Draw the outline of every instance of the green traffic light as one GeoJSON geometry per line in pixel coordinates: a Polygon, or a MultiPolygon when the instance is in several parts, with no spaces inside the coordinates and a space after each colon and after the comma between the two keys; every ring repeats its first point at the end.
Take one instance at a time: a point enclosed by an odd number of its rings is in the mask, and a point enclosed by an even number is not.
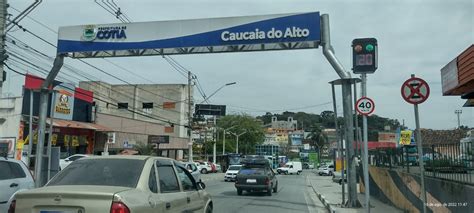
{"type": "Polygon", "coordinates": [[[367,44],[369,45],[366,45],[365,49],[370,52],[374,50],[374,46],[371,44],[367,44]]]}

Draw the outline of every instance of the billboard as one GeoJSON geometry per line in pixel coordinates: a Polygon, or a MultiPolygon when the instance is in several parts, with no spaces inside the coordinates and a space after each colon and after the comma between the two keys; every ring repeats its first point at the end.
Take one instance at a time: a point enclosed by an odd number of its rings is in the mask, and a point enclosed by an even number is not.
{"type": "Polygon", "coordinates": [[[55,95],[54,108],[54,118],[62,119],[67,120],[72,120],[73,118],[74,106],[74,95],[75,89],[74,85],[69,84],[65,83],[61,83],[63,84],[57,85],[54,89],[57,91],[55,95]]]}
{"type": "Polygon", "coordinates": [[[198,115],[210,115],[221,116],[225,116],[226,114],[226,105],[219,105],[201,104],[196,104],[195,107],[195,114],[198,115]]]}
{"type": "Polygon", "coordinates": [[[317,48],[320,42],[320,12],[310,12],[308,13],[300,13],[221,18],[146,22],[123,23],[92,25],[66,26],[59,28],[58,37],[57,54],[65,54],[74,58],[109,57],[155,55],[189,54],[202,53],[236,52],[317,48]]]}

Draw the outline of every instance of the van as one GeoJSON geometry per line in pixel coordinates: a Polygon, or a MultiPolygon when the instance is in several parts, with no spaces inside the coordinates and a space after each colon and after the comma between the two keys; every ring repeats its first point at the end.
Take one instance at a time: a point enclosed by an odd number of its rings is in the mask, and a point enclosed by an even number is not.
{"type": "Polygon", "coordinates": [[[280,174],[295,174],[299,175],[302,171],[302,164],[301,162],[291,161],[289,162],[287,162],[284,167],[281,167],[277,168],[277,173],[280,174]]]}

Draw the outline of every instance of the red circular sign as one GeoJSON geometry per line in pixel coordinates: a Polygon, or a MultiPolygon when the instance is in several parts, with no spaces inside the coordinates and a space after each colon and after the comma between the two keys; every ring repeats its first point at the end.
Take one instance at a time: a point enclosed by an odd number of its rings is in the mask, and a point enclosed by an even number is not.
{"type": "Polygon", "coordinates": [[[416,77],[412,77],[404,82],[401,88],[401,94],[404,100],[412,104],[418,104],[422,103],[428,99],[430,93],[430,89],[428,83],[422,79],[416,77]]]}
{"type": "Polygon", "coordinates": [[[375,104],[373,100],[367,97],[362,97],[356,101],[356,111],[363,115],[369,115],[373,113],[375,109],[375,104]]]}

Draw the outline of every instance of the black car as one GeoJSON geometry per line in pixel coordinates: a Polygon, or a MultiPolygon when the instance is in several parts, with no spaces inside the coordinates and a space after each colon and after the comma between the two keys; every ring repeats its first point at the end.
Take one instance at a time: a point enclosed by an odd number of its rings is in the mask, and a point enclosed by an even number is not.
{"type": "Polygon", "coordinates": [[[267,159],[256,157],[258,158],[250,158],[242,159],[242,163],[243,165],[236,177],[235,187],[236,187],[238,195],[242,195],[244,190],[248,192],[259,191],[266,191],[267,195],[271,196],[273,192],[277,192],[278,188],[278,181],[275,174],[271,168],[269,163],[267,159]]]}

